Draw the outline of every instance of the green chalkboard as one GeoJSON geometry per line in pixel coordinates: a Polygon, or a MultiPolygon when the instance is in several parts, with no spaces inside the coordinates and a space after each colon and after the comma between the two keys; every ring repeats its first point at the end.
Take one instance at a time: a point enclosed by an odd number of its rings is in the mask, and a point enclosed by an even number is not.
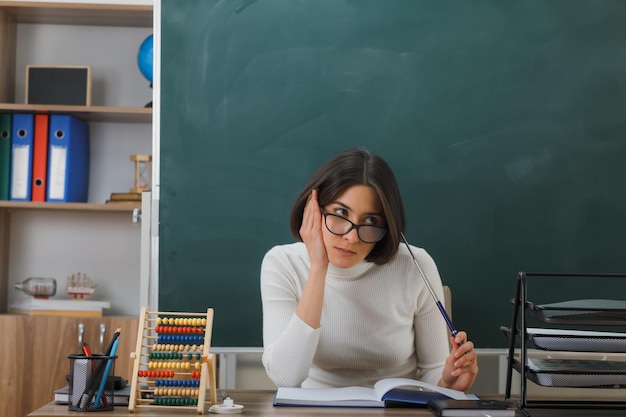
{"type": "MultiPolygon", "coordinates": [[[[258,272],[264,253],[274,245],[293,241],[288,229],[288,216],[294,197],[314,170],[333,154],[350,146],[363,146],[383,156],[395,170],[405,199],[408,221],[407,238],[414,244],[426,248],[436,261],[443,279],[453,290],[453,318],[457,328],[468,330],[479,348],[506,346],[497,328],[510,322],[517,271],[594,272],[626,272],[626,1],[612,0],[162,0],[159,293],[159,310],[198,311],[215,307],[213,346],[246,347],[262,345],[262,316],[258,272]]],[[[548,283],[534,293],[537,303],[585,296],[626,298],[626,281],[615,280],[610,291],[596,282],[574,280],[559,284],[548,283]]]]}

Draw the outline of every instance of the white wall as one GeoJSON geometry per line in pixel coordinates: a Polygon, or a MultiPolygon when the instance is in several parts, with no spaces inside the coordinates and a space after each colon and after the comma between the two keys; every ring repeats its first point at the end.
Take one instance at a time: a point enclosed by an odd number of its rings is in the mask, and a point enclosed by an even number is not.
{"type": "Polygon", "coordinates": [[[108,315],[138,315],[140,226],[132,224],[130,213],[67,212],[60,211],[20,210],[11,214],[10,268],[9,272],[10,282],[9,300],[27,297],[20,292],[12,289],[14,283],[30,277],[52,277],[57,279],[57,298],[68,298],[65,292],[66,278],[74,273],[85,273],[98,284],[93,299],[110,300],[112,308],[103,312],[108,315]]]}
{"type": "Polygon", "coordinates": [[[153,32],[151,28],[141,28],[40,24],[19,24],[17,34],[18,39],[16,63],[16,102],[23,103],[25,94],[25,69],[27,64],[46,65],[92,65],[92,105],[141,107],[151,100],[152,91],[149,87],[149,83],[141,74],[137,66],[137,52],[142,41],[153,32]]]}

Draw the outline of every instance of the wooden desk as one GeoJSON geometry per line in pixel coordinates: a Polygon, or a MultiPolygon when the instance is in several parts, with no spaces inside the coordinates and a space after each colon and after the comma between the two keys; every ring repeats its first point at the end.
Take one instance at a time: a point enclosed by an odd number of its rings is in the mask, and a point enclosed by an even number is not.
{"type": "MultiPolygon", "coordinates": [[[[431,417],[435,416],[428,409],[416,408],[348,408],[274,407],[272,403],[275,391],[229,390],[229,394],[234,399],[235,403],[244,405],[243,416],[257,416],[261,417],[290,416],[312,417],[317,416],[360,416],[364,417],[375,416],[402,416],[431,417]]],[[[58,405],[54,403],[50,403],[29,414],[28,417],[77,417],[81,416],[100,417],[123,417],[134,416],[138,417],[197,416],[195,412],[191,410],[172,411],[172,407],[161,410],[151,409],[140,409],[133,413],[129,413],[127,407],[117,406],[113,412],[79,412],[69,411],[67,405],[58,405]]],[[[581,417],[624,416],[624,410],[546,410],[530,409],[532,417],[557,417],[574,416],[581,417]]],[[[204,413],[208,416],[220,416],[220,414],[214,414],[204,413]]],[[[524,416],[519,410],[515,416],[524,416]]]]}

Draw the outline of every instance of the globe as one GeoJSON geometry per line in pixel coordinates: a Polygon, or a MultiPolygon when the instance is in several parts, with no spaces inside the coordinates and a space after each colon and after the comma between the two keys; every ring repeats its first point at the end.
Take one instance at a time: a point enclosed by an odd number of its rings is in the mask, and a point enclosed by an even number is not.
{"type": "Polygon", "coordinates": [[[151,34],[142,42],[139,49],[137,58],[138,64],[139,69],[142,75],[152,84],[153,78],[153,35],[151,34]]]}

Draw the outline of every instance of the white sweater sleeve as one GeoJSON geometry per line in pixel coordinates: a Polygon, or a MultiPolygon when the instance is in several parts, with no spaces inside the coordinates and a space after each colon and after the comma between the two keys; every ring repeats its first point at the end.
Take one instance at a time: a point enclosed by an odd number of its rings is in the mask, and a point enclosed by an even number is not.
{"type": "Polygon", "coordinates": [[[276,254],[277,247],[267,253],[263,261],[261,269],[261,289],[263,304],[263,331],[264,351],[262,360],[268,376],[278,386],[299,387],[307,377],[316,351],[320,335],[320,329],[313,329],[301,320],[295,313],[296,308],[302,291],[303,280],[294,266],[284,261],[284,254],[276,254]]]}

